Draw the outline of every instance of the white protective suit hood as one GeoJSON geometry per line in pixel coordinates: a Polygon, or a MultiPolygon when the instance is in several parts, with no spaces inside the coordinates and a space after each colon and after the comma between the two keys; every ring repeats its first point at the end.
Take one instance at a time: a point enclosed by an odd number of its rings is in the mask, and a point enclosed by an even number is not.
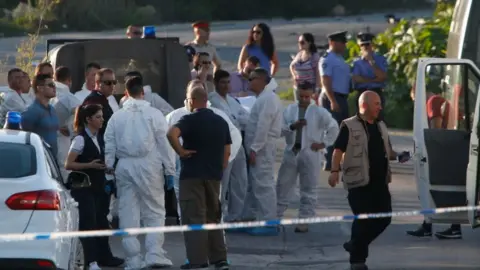
{"type": "MultiPolygon", "coordinates": [[[[229,162],[233,161],[235,158],[242,145],[242,137],[240,132],[231,121],[227,115],[222,111],[213,107],[209,107],[214,113],[221,116],[228,124],[230,129],[230,133],[232,141],[230,157],[229,158],[229,162]]],[[[169,126],[173,126],[175,124],[185,115],[190,113],[185,106],[181,108],[177,109],[170,113],[166,116],[167,122],[169,126]]],[[[174,150],[170,146],[170,160],[175,160],[176,154],[174,150]]]]}
{"type": "MultiPolygon", "coordinates": [[[[146,85],[143,87],[144,91],[144,100],[150,103],[152,107],[153,107],[161,111],[164,115],[165,116],[174,110],[174,108],[159,95],[158,94],[153,92],[151,87],[150,85],[146,85]]],[[[128,96],[124,96],[120,101],[119,107],[121,108],[128,98],[128,96]]]]}
{"type": "Polygon", "coordinates": [[[150,107],[150,103],[144,100],[139,100],[130,98],[124,103],[122,108],[130,113],[130,116],[132,121],[128,121],[126,127],[125,125],[125,130],[132,131],[132,130],[139,131],[136,137],[137,138],[133,138],[125,136],[121,146],[117,144],[118,150],[117,154],[118,158],[123,157],[146,157],[151,150],[151,146],[154,145],[155,138],[154,138],[153,134],[145,132],[140,132],[144,127],[149,125],[146,121],[142,123],[138,122],[140,118],[135,114],[142,114],[145,109],[150,107]]]}

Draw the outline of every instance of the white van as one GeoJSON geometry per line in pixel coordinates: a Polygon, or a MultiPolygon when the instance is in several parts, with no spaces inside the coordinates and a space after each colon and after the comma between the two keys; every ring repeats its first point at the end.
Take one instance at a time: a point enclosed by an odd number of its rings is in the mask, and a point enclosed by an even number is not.
{"type": "MultiPolygon", "coordinates": [[[[478,187],[480,176],[478,171],[479,123],[480,96],[478,95],[480,83],[480,71],[474,62],[466,59],[442,58],[420,58],[418,64],[415,97],[414,120],[414,166],[419,196],[422,208],[438,208],[460,206],[479,206],[478,187]],[[436,123],[431,123],[427,111],[427,102],[433,106],[428,106],[440,119],[442,127],[433,127],[436,123]]],[[[477,227],[480,221],[479,211],[469,211],[468,213],[464,212],[429,215],[426,220],[433,223],[464,224],[470,223],[473,227],[477,227]]]]}

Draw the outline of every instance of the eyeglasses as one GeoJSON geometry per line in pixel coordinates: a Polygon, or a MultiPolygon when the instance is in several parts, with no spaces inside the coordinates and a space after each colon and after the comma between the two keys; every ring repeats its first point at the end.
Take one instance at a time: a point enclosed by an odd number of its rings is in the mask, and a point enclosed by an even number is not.
{"type": "Polygon", "coordinates": [[[51,82],[53,83],[44,84],[43,86],[52,88],[56,88],[56,87],[55,83],[51,82]]]}
{"type": "Polygon", "coordinates": [[[102,82],[104,83],[102,84],[108,85],[106,86],[116,85],[117,83],[117,81],[115,80],[106,80],[102,82]]]}

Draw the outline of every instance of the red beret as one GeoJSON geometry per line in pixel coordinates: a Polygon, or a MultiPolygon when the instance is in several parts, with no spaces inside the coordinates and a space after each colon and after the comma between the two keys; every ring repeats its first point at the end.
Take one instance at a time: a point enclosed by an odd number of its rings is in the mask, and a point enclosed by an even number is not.
{"type": "Polygon", "coordinates": [[[198,22],[194,22],[192,25],[193,28],[209,28],[210,26],[209,22],[205,21],[196,21],[198,22]]]}

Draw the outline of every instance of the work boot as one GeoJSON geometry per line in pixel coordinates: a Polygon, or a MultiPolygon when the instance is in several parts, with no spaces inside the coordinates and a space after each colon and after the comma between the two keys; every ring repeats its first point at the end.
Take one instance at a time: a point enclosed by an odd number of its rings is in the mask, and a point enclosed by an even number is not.
{"type": "Polygon", "coordinates": [[[431,237],[432,235],[432,228],[431,224],[428,224],[424,222],[417,230],[413,231],[407,231],[407,234],[411,236],[418,237],[431,237]]]}
{"type": "Polygon", "coordinates": [[[366,264],[364,263],[353,263],[352,265],[351,263],[350,269],[353,270],[368,270],[368,268],[366,264]]]}
{"type": "Polygon", "coordinates": [[[451,227],[444,231],[435,233],[435,235],[438,239],[442,240],[453,239],[462,239],[462,234],[461,230],[457,229],[451,227]]]}
{"type": "Polygon", "coordinates": [[[307,233],[309,230],[308,224],[300,224],[298,225],[297,225],[295,229],[295,233],[307,233]]]}

